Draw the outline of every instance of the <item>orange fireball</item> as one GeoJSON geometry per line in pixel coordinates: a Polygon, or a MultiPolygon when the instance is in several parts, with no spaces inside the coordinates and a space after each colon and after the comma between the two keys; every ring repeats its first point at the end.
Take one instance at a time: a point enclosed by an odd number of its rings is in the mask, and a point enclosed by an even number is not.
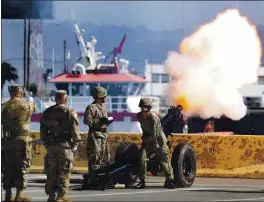
{"type": "Polygon", "coordinates": [[[191,109],[191,104],[189,100],[188,100],[186,96],[181,96],[177,98],[176,101],[176,105],[181,105],[183,107],[183,111],[187,111],[191,109]]]}

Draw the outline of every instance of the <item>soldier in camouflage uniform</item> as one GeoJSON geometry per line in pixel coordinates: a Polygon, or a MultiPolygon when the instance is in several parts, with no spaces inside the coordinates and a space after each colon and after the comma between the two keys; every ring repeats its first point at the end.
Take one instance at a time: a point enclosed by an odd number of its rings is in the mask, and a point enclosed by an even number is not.
{"type": "Polygon", "coordinates": [[[24,101],[23,98],[24,92],[22,86],[17,85],[13,85],[8,88],[11,98],[10,100],[3,103],[1,112],[2,120],[3,137],[2,142],[2,150],[4,154],[2,154],[3,162],[3,187],[6,192],[5,201],[14,201],[12,194],[11,187],[15,187],[17,191],[15,199],[17,201],[31,201],[31,198],[24,196],[23,191],[26,187],[27,183],[27,175],[29,171],[31,164],[31,143],[32,139],[30,137],[30,121],[32,113],[36,111],[36,106],[34,102],[32,97],[29,98],[30,101],[24,101]]]}
{"type": "Polygon", "coordinates": [[[88,163],[89,171],[97,169],[104,163],[109,161],[109,155],[107,141],[108,136],[107,127],[111,122],[111,117],[107,117],[107,110],[105,104],[107,93],[106,89],[102,87],[96,87],[90,92],[95,100],[92,104],[87,106],[84,117],[83,123],[88,125],[89,129],[87,143],[87,147],[88,163]]]}
{"type": "Polygon", "coordinates": [[[44,170],[47,176],[47,179],[45,189],[47,195],[49,195],[48,201],[55,201],[55,194],[58,193],[56,201],[71,201],[71,199],[65,196],[67,194],[69,185],[71,172],[73,171],[74,159],[74,153],[77,149],[78,144],[81,139],[79,128],[79,121],[78,116],[74,109],[71,109],[66,106],[67,102],[67,92],[63,90],[60,90],[56,92],[55,98],[56,104],[50,107],[42,114],[42,118],[40,124],[40,136],[41,140],[44,144],[47,150],[47,153],[45,157],[45,163],[44,170]]]}
{"type": "Polygon", "coordinates": [[[148,98],[142,98],[139,103],[139,107],[141,108],[141,112],[137,113],[137,119],[141,125],[142,131],[143,131],[141,151],[141,157],[139,173],[140,183],[135,187],[140,188],[145,188],[145,180],[147,172],[147,159],[150,155],[155,154],[158,158],[162,167],[166,180],[163,187],[170,188],[175,188],[173,170],[170,162],[169,149],[167,144],[167,140],[165,135],[164,135],[160,120],[157,116],[150,111],[152,107],[152,100],[148,98]]]}

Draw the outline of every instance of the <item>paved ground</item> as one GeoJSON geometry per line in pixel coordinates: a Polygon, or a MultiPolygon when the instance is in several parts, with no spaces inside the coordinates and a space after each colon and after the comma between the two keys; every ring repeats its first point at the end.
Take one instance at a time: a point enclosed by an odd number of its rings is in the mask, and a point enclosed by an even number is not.
{"type": "MultiPolygon", "coordinates": [[[[229,179],[209,178],[197,178],[193,186],[189,188],[170,190],[162,188],[164,178],[160,177],[148,177],[147,184],[148,188],[144,190],[124,189],[124,188],[105,190],[107,191],[79,191],[82,177],[81,175],[73,175],[69,195],[75,201],[220,201],[264,201],[264,180],[229,179]]],[[[44,191],[45,181],[45,175],[30,175],[29,180],[28,189],[26,190],[26,194],[32,196],[34,201],[46,201],[47,197],[44,191]]]]}

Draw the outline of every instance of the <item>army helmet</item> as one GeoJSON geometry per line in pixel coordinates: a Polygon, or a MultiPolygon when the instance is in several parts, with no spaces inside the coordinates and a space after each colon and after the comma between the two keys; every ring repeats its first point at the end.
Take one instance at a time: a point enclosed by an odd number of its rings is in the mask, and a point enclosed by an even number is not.
{"type": "Polygon", "coordinates": [[[152,108],[152,100],[149,98],[141,98],[139,103],[139,107],[148,107],[152,108]]]}
{"type": "Polygon", "coordinates": [[[24,90],[23,86],[22,86],[18,84],[12,84],[14,85],[10,85],[8,88],[8,91],[11,93],[15,93],[19,91],[19,90],[24,91],[24,90]]]}
{"type": "Polygon", "coordinates": [[[94,98],[95,99],[99,98],[103,98],[107,96],[107,92],[105,88],[101,87],[96,87],[92,89],[91,93],[94,98]]]}

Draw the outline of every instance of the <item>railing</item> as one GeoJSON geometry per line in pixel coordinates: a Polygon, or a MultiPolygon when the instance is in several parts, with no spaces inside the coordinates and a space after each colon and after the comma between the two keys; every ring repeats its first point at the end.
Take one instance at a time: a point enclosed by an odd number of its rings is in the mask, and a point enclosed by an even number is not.
{"type": "MultiPolygon", "coordinates": [[[[139,110],[138,104],[141,97],[137,96],[108,96],[106,100],[106,105],[108,112],[138,112],[139,110]]],[[[84,112],[87,106],[92,103],[94,99],[93,98],[92,96],[69,96],[68,99],[68,106],[75,109],[78,112],[84,112]]],[[[55,104],[55,100],[54,97],[41,97],[43,98],[34,97],[34,101],[36,102],[37,108],[37,113],[41,113],[46,109],[51,106],[55,104]]],[[[159,98],[157,97],[149,97],[147,98],[151,98],[153,102],[153,106],[152,111],[155,112],[159,112],[159,98]]],[[[5,101],[9,100],[11,98],[2,98],[2,102],[5,101]]]]}
{"type": "MultiPolygon", "coordinates": [[[[140,97],[128,96],[129,97],[121,96],[108,96],[106,100],[106,105],[108,112],[134,112],[139,111],[138,105],[140,97]]],[[[92,103],[94,99],[93,98],[92,96],[71,96],[73,97],[68,97],[68,106],[75,109],[78,112],[84,112],[87,106],[92,103]]],[[[55,102],[51,100],[55,100],[53,98],[49,98],[49,100],[42,98],[41,100],[42,106],[41,111],[46,110],[44,109],[56,103],[55,102]]],[[[148,97],[152,99],[153,103],[153,109],[151,109],[155,112],[159,112],[159,98],[155,97],[148,97]]]]}
{"type": "MultiPolygon", "coordinates": [[[[141,97],[139,96],[108,96],[106,102],[106,104],[108,112],[137,112],[139,111],[138,104],[141,97]]],[[[69,96],[68,99],[68,106],[75,109],[78,112],[84,112],[87,106],[92,103],[94,99],[93,98],[92,96],[69,96]]],[[[55,100],[54,97],[41,97],[43,98],[34,97],[34,101],[36,102],[37,106],[37,113],[41,113],[47,108],[55,104],[55,100]]],[[[153,103],[153,107],[152,111],[157,112],[162,116],[166,114],[169,106],[164,105],[161,105],[160,98],[157,97],[145,96],[152,99],[153,103]]],[[[248,112],[263,112],[264,104],[264,103],[258,102],[258,104],[255,103],[257,102],[247,101],[246,104],[248,108],[248,112]],[[250,108],[254,108],[253,110],[250,108]]],[[[2,97],[1,101],[3,102],[8,100],[11,98],[2,97]]],[[[27,100],[27,98],[24,99],[27,100]]],[[[264,101],[263,99],[262,102],[264,101]]]]}

